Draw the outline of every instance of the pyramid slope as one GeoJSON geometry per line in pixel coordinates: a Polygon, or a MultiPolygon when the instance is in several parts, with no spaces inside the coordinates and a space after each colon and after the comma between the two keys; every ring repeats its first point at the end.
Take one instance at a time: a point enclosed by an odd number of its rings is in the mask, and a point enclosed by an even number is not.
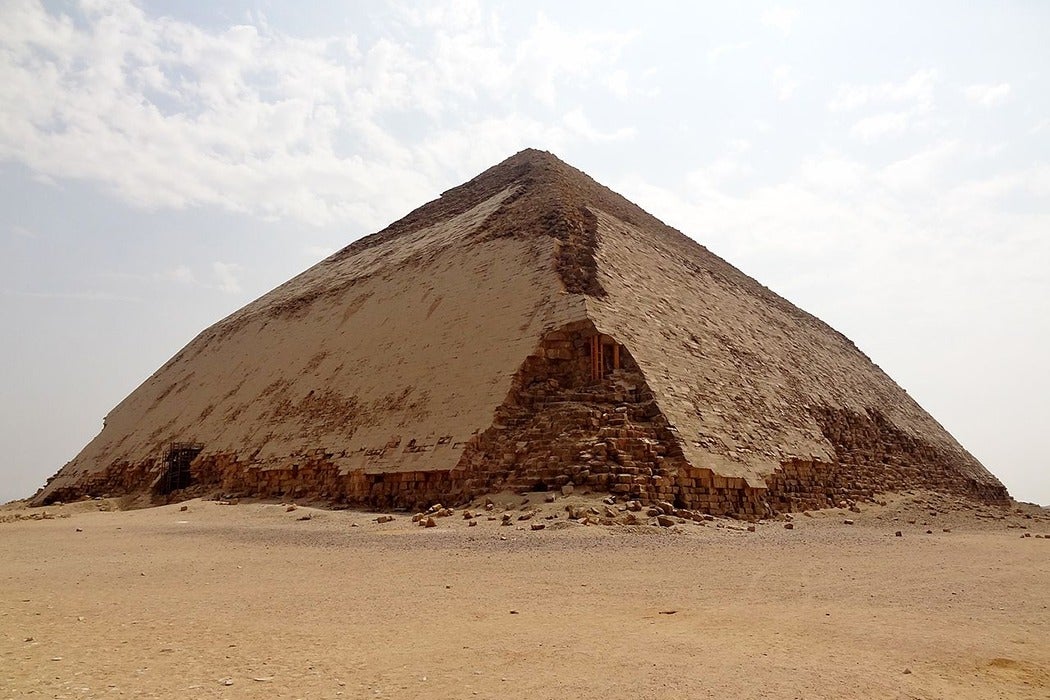
{"type": "Polygon", "coordinates": [[[306,490],[321,496],[385,504],[464,495],[501,484],[594,479],[631,494],[699,502],[713,510],[761,512],[776,490],[778,508],[817,503],[836,492],[867,493],[918,482],[994,501],[1006,498],[1005,488],[843,335],[782,299],[691,240],[550,154],[529,150],[512,157],[373,235],[363,238],[206,330],[112,411],[102,432],[37,495],[37,503],[87,493],[153,490],[171,466],[171,442],[199,443],[192,467],[194,481],[268,495],[306,490]],[[582,350],[597,332],[622,349],[625,367],[598,392],[575,370],[588,367],[582,350]],[[586,451],[604,440],[612,452],[605,465],[586,451]],[[611,402],[625,402],[626,421],[610,425],[611,402]]]}

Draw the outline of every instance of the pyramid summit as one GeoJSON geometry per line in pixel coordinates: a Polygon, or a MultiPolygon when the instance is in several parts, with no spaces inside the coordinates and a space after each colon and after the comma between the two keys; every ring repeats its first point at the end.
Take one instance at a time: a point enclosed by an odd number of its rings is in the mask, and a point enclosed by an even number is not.
{"type": "Polygon", "coordinates": [[[1001,483],[843,335],[783,299],[690,239],[549,153],[526,149],[376,233],[360,239],[202,332],[115,408],[100,433],[33,498],[37,505],[89,495],[141,494],[159,502],[213,493],[305,498],[384,507],[458,502],[498,489],[554,489],[566,484],[743,517],[831,505],[842,499],[923,487],[999,504],[1010,498],[1001,483]]]}

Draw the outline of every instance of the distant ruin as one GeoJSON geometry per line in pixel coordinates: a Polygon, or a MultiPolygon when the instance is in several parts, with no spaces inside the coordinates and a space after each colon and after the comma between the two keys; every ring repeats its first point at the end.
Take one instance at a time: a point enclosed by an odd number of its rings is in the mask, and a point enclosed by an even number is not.
{"type": "Polygon", "coordinates": [[[507,160],[379,232],[347,247],[200,334],[109,414],[102,432],[36,494],[35,504],[102,494],[147,494],[159,502],[215,493],[278,498],[307,498],[384,508],[459,502],[497,489],[548,490],[566,485],[750,519],[782,511],[819,508],[888,491],[923,487],[991,503],[1007,502],[1004,486],[845,337],[784,300],[691,240],[548,153],[528,150],[507,160]]]}

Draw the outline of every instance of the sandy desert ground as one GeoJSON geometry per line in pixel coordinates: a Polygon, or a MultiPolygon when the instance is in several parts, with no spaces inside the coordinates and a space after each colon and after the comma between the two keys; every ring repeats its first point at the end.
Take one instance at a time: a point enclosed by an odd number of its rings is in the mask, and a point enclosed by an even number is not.
{"type": "Polygon", "coordinates": [[[754,533],[735,520],[684,522],[671,527],[582,525],[565,521],[564,506],[606,508],[580,495],[546,504],[543,494],[497,497],[492,512],[475,503],[474,527],[458,510],[429,529],[414,524],[409,513],[379,524],[374,513],[260,503],[199,501],[142,510],[111,511],[112,501],[90,501],[36,510],[14,503],[0,509],[0,698],[170,697],[175,698],[685,698],[1049,698],[1050,683],[1050,515],[1031,506],[1022,513],[948,503],[918,492],[854,512],[839,509],[795,516],[791,531],[781,519],[756,525],[754,533]],[[530,521],[517,518],[538,508],[530,521]]]}

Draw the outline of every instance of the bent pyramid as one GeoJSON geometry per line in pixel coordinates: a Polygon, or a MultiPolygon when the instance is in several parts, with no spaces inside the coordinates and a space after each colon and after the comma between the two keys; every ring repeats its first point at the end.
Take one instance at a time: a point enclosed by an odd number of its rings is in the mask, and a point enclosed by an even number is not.
{"type": "Polygon", "coordinates": [[[37,505],[86,495],[143,493],[164,501],[219,491],[244,495],[308,497],[384,507],[456,502],[499,488],[554,488],[567,484],[747,518],[783,510],[824,507],[843,498],[867,498],[879,492],[925,487],[994,503],[1009,499],[1004,486],[843,335],[776,295],[704,248],[550,154],[526,149],[371,236],[359,240],[204,331],[108,414],[103,430],[35,496],[37,505]]]}

